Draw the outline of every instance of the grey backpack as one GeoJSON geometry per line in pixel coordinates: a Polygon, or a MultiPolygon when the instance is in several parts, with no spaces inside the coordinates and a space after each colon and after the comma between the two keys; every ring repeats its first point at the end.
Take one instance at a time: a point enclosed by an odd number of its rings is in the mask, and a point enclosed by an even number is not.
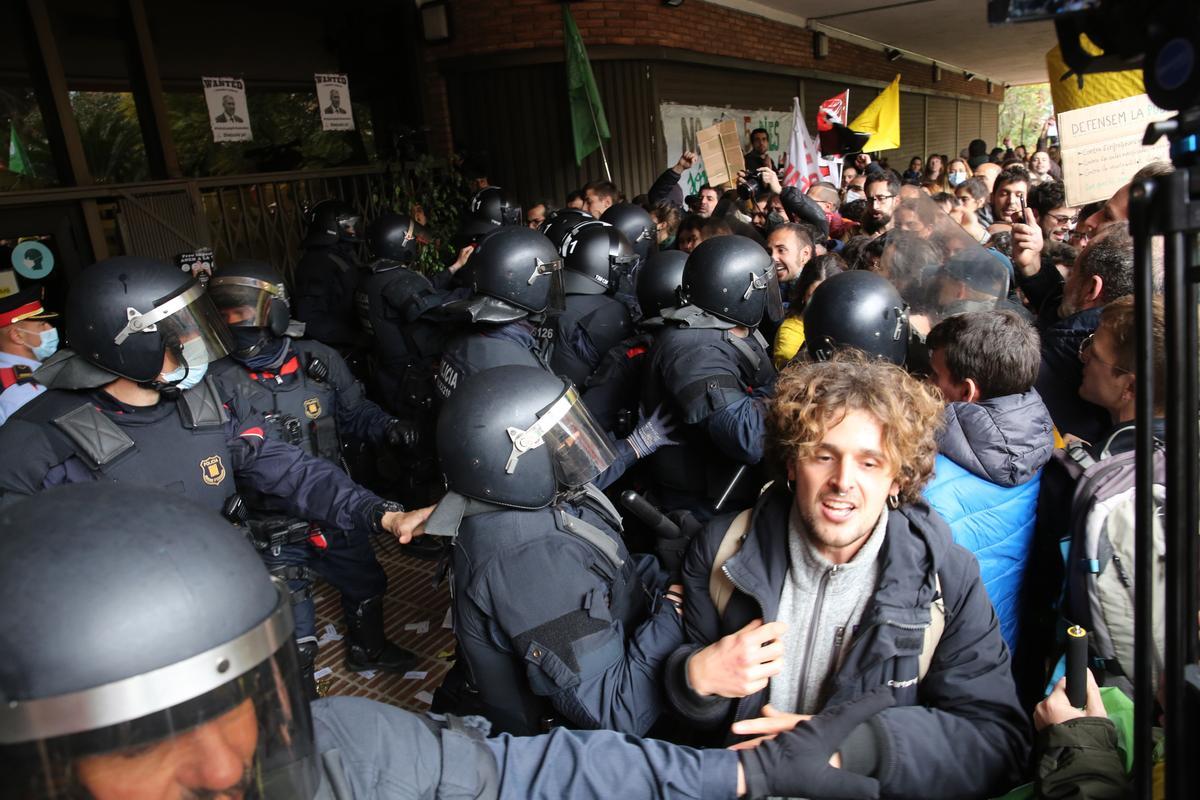
{"type": "MultiPolygon", "coordinates": [[[[1054,455],[1076,481],[1071,505],[1064,610],[1068,622],[1080,625],[1089,632],[1090,665],[1101,685],[1117,686],[1132,696],[1134,677],[1134,587],[1135,451],[1109,455],[1113,434],[1103,448],[1097,461],[1076,441],[1054,455]]],[[[1154,562],[1151,567],[1154,632],[1155,684],[1163,667],[1165,626],[1164,588],[1165,540],[1163,521],[1165,498],[1165,454],[1161,442],[1155,442],[1153,487],[1155,514],[1153,537],[1154,562]]]]}

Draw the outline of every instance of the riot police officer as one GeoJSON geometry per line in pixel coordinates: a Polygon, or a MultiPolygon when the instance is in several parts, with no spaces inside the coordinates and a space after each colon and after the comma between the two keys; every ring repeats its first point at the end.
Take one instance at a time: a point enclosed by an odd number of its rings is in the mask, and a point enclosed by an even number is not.
{"type": "Polygon", "coordinates": [[[62,484],[100,480],[166,487],[214,511],[222,511],[236,492],[234,481],[279,500],[296,517],[316,520],[359,535],[387,531],[406,542],[427,512],[407,513],[360,487],[330,461],[311,457],[293,445],[267,438],[258,419],[231,398],[222,397],[216,382],[206,375],[208,363],[222,357],[233,347],[229,332],[208,295],[195,279],[168,264],[140,257],[117,257],[90,266],[75,280],[68,295],[65,316],[70,349],[61,349],[34,374],[49,390],[15,413],[0,430],[0,504],[62,484]]]}
{"type": "Polygon", "coordinates": [[[622,541],[620,515],[592,482],[617,459],[607,435],[596,424],[569,383],[539,367],[509,365],[468,376],[441,409],[438,426],[438,453],[449,490],[427,525],[428,532],[457,536],[452,555],[457,662],[434,707],[486,715],[500,730],[526,736],[559,724],[584,728],[608,728],[641,735],[656,721],[661,709],[657,667],[682,638],[677,585],[669,593],[665,574],[652,556],[631,556],[622,541]]]}
{"type": "Polygon", "coordinates": [[[361,266],[354,246],[361,241],[362,217],[344,201],[330,198],[318,202],[308,213],[308,230],[303,242],[304,254],[297,265],[294,276],[296,299],[294,317],[306,324],[306,334],[310,337],[345,352],[361,345],[363,341],[354,305],[354,294],[361,266]]]}
{"type": "Polygon", "coordinates": [[[726,503],[753,498],[760,484],[750,468],[762,461],[765,430],[765,400],[773,386],[775,374],[768,347],[756,328],[764,318],[779,320],[783,309],[770,256],[756,242],[741,236],[721,236],[704,241],[689,256],[683,269],[678,308],[664,311],[665,324],[651,350],[650,378],[643,396],[644,407],[655,407],[664,402],[681,424],[682,446],[656,453],[652,462],[661,502],[669,509],[692,511],[702,518],[713,515],[723,497],[726,503]]]}
{"type": "Polygon", "coordinates": [[[852,270],[831,277],[818,286],[805,310],[804,319],[807,355],[814,360],[825,361],[840,347],[853,347],[901,366],[905,365],[910,345],[910,329],[907,305],[891,282],[876,273],[860,270],[852,270]]]}
{"type": "Polygon", "coordinates": [[[566,295],[564,311],[548,320],[553,345],[550,365],[556,373],[566,375],[578,386],[583,386],[599,364],[604,353],[633,332],[629,308],[613,296],[619,275],[632,269],[637,260],[629,240],[615,226],[593,219],[577,225],[564,237],[559,252],[563,259],[563,284],[566,295]]]}
{"type": "Polygon", "coordinates": [[[636,259],[631,265],[620,268],[616,271],[613,295],[628,307],[634,320],[638,320],[643,314],[637,303],[637,279],[639,271],[653,253],[658,252],[657,239],[657,226],[650,214],[641,206],[630,203],[619,203],[608,208],[601,217],[601,221],[611,224],[622,232],[632,245],[636,259]]]}
{"type": "Polygon", "coordinates": [[[461,217],[458,229],[452,239],[455,248],[460,249],[469,245],[476,245],[485,237],[498,228],[508,226],[517,226],[523,224],[523,209],[513,194],[497,186],[486,186],[472,195],[461,217]]]}
{"type": "Polygon", "coordinates": [[[545,235],[522,227],[503,227],[486,237],[469,259],[472,295],[464,300],[455,300],[444,306],[445,313],[463,318],[470,326],[469,330],[450,341],[442,354],[435,380],[439,401],[444,401],[467,376],[495,366],[514,364],[546,368],[545,341],[538,336],[540,323],[553,302],[561,304],[561,259],[545,235]]]}
{"type": "Polygon", "coordinates": [[[143,797],[254,797],[266,800],[364,800],[396,797],[545,798],[734,798],[746,784],[737,754],[727,750],[700,751],[604,731],[558,730],[536,738],[485,737],[488,723],[481,718],[435,720],[362,698],[336,697],[309,702],[299,679],[286,589],[271,580],[245,539],[216,515],[168,491],[97,483],[60,488],[0,511],[0,625],[11,653],[0,673],[0,763],[7,797],[53,800],[143,797]]]}
{"type": "MultiPolygon", "coordinates": [[[[285,336],[291,311],[282,276],[267,262],[243,260],[221,266],[209,282],[209,293],[233,334],[235,348],[230,357],[214,364],[213,373],[223,396],[236,398],[239,406],[263,417],[267,438],[288,442],[313,455],[341,465],[342,431],[375,444],[415,446],[416,440],[413,424],[395,418],[367,398],[337,351],[319,342],[285,336]]],[[[382,601],[388,580],[368,539],[332,529],[313,529],[307,520],[288,517],[278,501],[246,491],[247,523],[271,572],[288,581],[295,605],[296,635],[304,670],[310,671],[317,654],[314,604],[310,596],[312,572],[320,575],[340,591],[347,630],[346,667],[352,671],[375,669],[404,673],[416,663],[416,656],[385,639],[382,601]]]]}

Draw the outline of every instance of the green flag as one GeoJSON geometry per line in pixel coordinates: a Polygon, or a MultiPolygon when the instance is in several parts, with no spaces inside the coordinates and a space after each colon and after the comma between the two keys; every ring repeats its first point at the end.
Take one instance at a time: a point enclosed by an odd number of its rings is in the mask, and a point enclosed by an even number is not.
{"type": "Polygon", "coordinates": [[[611,137],[599,94],[583,42],[568,6],[563,4],[563,14],[565,54],[569,103],[576,161],[580,165],[584,157],[602,146],[600,139],[611,137]]]}
{"type": "Polygon", "coordinates": [[[25,176],[34,177],[34,170],[27,151],[18,133],[14,122],[10,122],[10,141],[8,157],[8,167],[11,172],[25,176]]]}

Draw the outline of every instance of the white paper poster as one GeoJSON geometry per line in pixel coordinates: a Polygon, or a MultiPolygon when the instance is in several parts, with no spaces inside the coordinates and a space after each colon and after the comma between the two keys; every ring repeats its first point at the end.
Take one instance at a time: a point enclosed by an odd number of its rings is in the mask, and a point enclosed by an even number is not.
{"type": "Polygon", "coordinates": [[[354,129],[354,124],[347,76],[343,74],[319,74],[314,75],[323,131],[342,131],[354,129]]]}
{"type": "MultiPolygon", "coordinates": [[[[748,149],[750,132],[759,127],[768,132],[770,158],[777,164],[785,150],[792,120],[792,111],[750,110],[662,103],[660,108],[667,159],[666,167],[673,166],[685,150],[697,151],[696,135],[699,131],[731,118],[737,126],[743,152],[748,149]]],[[[682,175],[681,184],[685,196],[696,194],[700,188],[708,183],[708,176],[699,158],[696,164],[682,175]]]]}
{"type": "Polygon", "coordinates": [[[1074,110],[1059,114],[1057,122],[1062,158],[1063,178],[1067,201],[1071,206],[1079,206],[1095,201],[1107,200],[1129,181],[1140,168],[1155,160],[1169,160],[1169,144],[1165,138],[1153,146],[1142,145],[1142,137],[1149,123],[1170,117],[1172,112],[1162,110],[1153,104],[1145,93],[1127,98],[1074,110]]]}
{"type": "Polygon", "coordinates": [[[215,142],[240,141],[250,141],[252,137],[244,83],[241,79],[229,77],[202,77],[205,90],[205,99],[215,142]]]}

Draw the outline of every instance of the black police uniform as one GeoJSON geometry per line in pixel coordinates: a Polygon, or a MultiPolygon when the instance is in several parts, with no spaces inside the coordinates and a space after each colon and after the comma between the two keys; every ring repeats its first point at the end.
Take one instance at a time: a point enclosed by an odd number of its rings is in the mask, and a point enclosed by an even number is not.
{"type": "MultiPolygon", "coordinates": [[[[240,405],[262,416],[267,437],[295,445],[312,455],[341,464],[341,433],[382,444],[392,417],[366,397],[343,360],[333,349],[316,341],[290,340],[278,372],[249,370],[229,357],[213,365],[212,371],[224,394],[236,397],[240,405]]],[[[315,636],[314,608],[308,594],[310,568],[339,590],[348,624],[353,624],[361,605],[384,594],[388,581],[368,539],[331,528],[311,532],[301,521],[278,516],[285,509],[278,500],[251,493],[245,498],[255,520],[253,525],[265,562],[273,572],[286,578],[298,603],[294,610],[298,638],[315,636]]]]}
{"type": "Polygon", "coordinates": [[[485,715],[501,731],[521,735],[540,733],[558,725],[582,728],[604,728],[641,735],[656,721],[662,708],[658,682],[659,667],[675,643],[682,642],[682,627],[674,607],[659,598],[667,579],[652,556],[631,556],[621,539],[621,517],[598,489],[590,486],[557,504],[537,511],[523,511],[470,500],[460,526],[453,554],[455,628],[458,644],[457,676],[467,683],[452,711],[485,715]]]}
{"type": "MultiPolygon", "coordinates": [[[[767,346],[756,331],[743,338],[735,335],[727,324],[720,327],[693,327],[677,320],[661,330],[651,350],[650,378],[643,396],[643,407],[655,408],[664,403],[682,424],[675,436],[684,440],[680,446],[662,449],[652,456],[652,467],[664,502],[671,509],[687,509],[705,516],[713,514],[714,504],[730,485],[741,466],[758,464],[762,458],[765,427],[765,397],[770,390],[776,374],[767,346]]],[[[745,475],[736,484],[727,505],[735,508],[737,502],[752,500],[761,482],[752,475],[745,475]]],[[[692,306],[679,310],[701,326],[709,317],[692,306]]]]}
{"type": "Polygon", "coordinates": [[[605,352],[633,333],[633,324],[628,306],[615,298],[604,294],[568,294],[565,301],[566,309],[549,320],[552,332],[553,348],[549,364],[555,373],[565,375],[577,386],[583,386],[598,366],[605,352]]]}
{"type": "Polygon", "coordinates": [[[538,338],[542,329],[524,319],[500,325],[479,325],[472,331],[456,338],[448,344],[441,358],[435,380],[435,385],[439,402],[446,401],[465,378],[494,367],[516,365],[548,369],[543,354],[545,339],[538,338]]]}
{"type": "Polygon", "coordinates": [[[362,266],[350,245],[340,242],[332,245],[307,247],[295,270],[294,276],[295,292],[294,317],[306,324],[305,334],[313,339],[343,350],[361,345],[363,340],[354,303],[354,296],[362,266]]]}
{"type": "Polygon", "coordinates": [[[166,488],[219,513],[235,492],[235,481],[286,503],[289,512],[345,530],[373,531],[375,507],[384,501],[353,483],[345,473],[326,460],[310,458],[298,448],[268,438],[256,418],[232,402],[223,401],[217,382],[207,377],[198,386],[181,392],[176,400],[164,395],[154,407],[135,407],[122,403],[101,390],[79,391],[51,389],[22,408],[0,428],[0,451],[7,454],[0,464],[0,504],[58,485],[99,480],[123,482],[166,488]]]}

